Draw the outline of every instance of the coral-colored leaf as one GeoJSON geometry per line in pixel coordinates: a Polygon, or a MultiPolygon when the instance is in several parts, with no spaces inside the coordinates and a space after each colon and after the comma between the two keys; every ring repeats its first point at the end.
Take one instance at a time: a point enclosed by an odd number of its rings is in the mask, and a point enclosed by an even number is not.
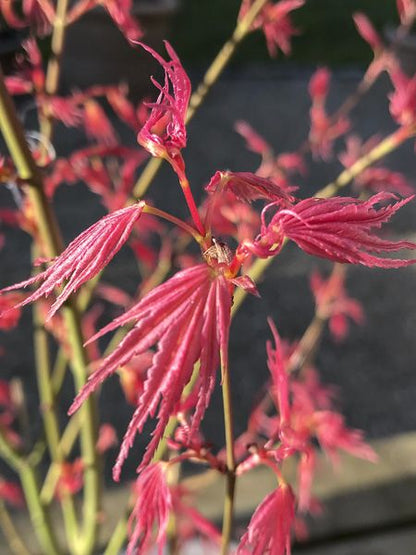
{"type": "Polygon", "coordinates": [[[209,401],[215,380],[215,374],[220,354],[223,365],[227,365],[228,334],[230,323],[231,299],[230,285],[227,279],[204,263],[179,272],[169,280],[156,288],[123,315],[117,318],[91,339],[95,339],[121,325],[134,321],[135,325],[118,346],[103,362],[100,368],[93,374],[70,408],[70,414],[78,409],[87,396],[120,367],[126,365],[133,357],[147,352],[152,346],[157,345],[157,351],[147,372],[141,396],[125,435],[113,473],[114,477],[118,481],[122,465],[137,433],[141,431],[148,418],[157,415],[157,424],[138,470],[143,469],[150,461],[171,415],[175,413],[185,387],[191,378],[195,362],[200,359],[201,365],[199,379],[196,385],[198,392],[198,400],[191,427],[195,430],[199,425],[209,401]]]}
{"type": "Polygon", "coordinates": [[[299,202],[290,209],[282,209],[277,211],[268,224],[263,220],[263,226],[260,238],[248,247],[260,256],[267,256],[278,253],[285,237],[294,241],[307,253],[339,262],[361,264],[371,267],[396,268],[413,264],[416,260],[410,259],[382,258],[369,253],[392,252],[404,249],[416,249],[416,244],[408,241],[391,241],[380,238],[373,234],[373,229],[378,229],[392,217],[399,209],[410,201],[413,197],[400,200],[393,193],[379,193],[366,201],[345,197],[334,197],[330,199],[309,198],[299,202]],[[384,202],[381,207],[376,206],[384,202]]]}
{"type": "Polygon", "coordinates": [[[274,202],[280,201],[283,205],[293,202],[294,198],[277,184],[270,180],[249,172],[225,172],[217,171],[211,179],[205,189],[209,194],[220,193],[227,190],[232,192],[239,200],[250,203],[252,201],[258,199],[265,199],[274,202]]]}
{"type": "Polygon", "coordinates": [[[183,167],[180,150],[186,146],[186,136],[185,119],[191,92],[191,83],[176,53],[170,44],[165,40],[165,47],[171,59],[167,61],[147,45],[140,43],[142,47],[150,53],[161,65],[165,72],[165,81],[163,86],[153,80],[154,85],[159,89],[160,93],[155,103],[148,104],[152,109],[146,122],[138,135],[138,142],[155,157],[166,157],[176,171],[181,171],[183,167]]]}
{"type": "Polygon", "coordinates": [[[142,213],[144,205],[143,201],[120,210],[104,217],[73,240],[68,246],[53,262],[48,269],[27,280],[3,289],[0,293],[28,286],[43,281],[42,285],[33,293],[15,306],[23,306],[40,298],[51,294],[53,290],[67,280],[63,290],[49,311],[48,318],[51,318],[68,297],[84,283],[93,277],[105,267],[127,240],[133,226],[142,213]]]}

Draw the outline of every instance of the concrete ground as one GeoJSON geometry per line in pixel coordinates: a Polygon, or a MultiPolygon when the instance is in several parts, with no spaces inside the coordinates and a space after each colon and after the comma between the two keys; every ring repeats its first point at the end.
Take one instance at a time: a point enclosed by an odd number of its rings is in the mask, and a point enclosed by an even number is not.
{"type": "MultiPolygon", "coordinates": [[[[354,327],[344,344],[336,346],[326,334],[316,362],[324,380],[340,388],[343,411],[350,426],[360,428],[381,447],[381,463],[377,466],[348,460],[335,476],[326,470],[316,489],[324,496],[328,509],[311,527],[310,547],[300,547],[294,552],[325,555],[358,554],[369,555],[393,553],[400,555],[416,554],[416,435],[416,368],[416,298],[414,294],[415,268],[386,271],[352,267],[348,272],[348,290],[363,303],[366,311],[366,325],[354,327]]],[[[307,137],[309,101],[306,87],[311,72],[294,68],[282,70],[256,66],[230,72],[218,83],[199,113],[190,124],[186,160],[193,189],[199,192],[218,168],[254,172],[259,158],[245,150],[243,140],[232,130],[236,120],[245,119],[280,152],[294,150],[307,137]]],[[[231,365],[237,433],[243,430],[254,394],[266,377],[265,342],[269,336],[265,317],[272,315],[283,338],[294,340],[302,333],[313,314],[313,302],[308,286],[308,277],[313,267],[329,267],[290,245],[282,254],[259,285],[262,300],[248,299],[233,327],[231,337],[231,365]]],[[[20,375],[28,392],[32,434],[40,427],[32,368],[30,321],[29,316],[17,332],[0,336],[6,352],[1,362],[3,376],[20,375]]],[[[56,203],[59,216],[68,241],[103,213],[95,196],[79,186],[65,187],[58,193],[56,203]]],[[[395,128],[388,114],[388,83],[382,80],[352,114],[357,131],[366,138],[375,133],[387,134],[395,128]]],[[[24,234],[8,233],[6,246],[0,253],[0,286],[23,279],[29,272],[29,244],[24,234]]],[[[130,417],[130,410],[123,401],[117,384],[113,381],[104,387],[101,399],[104,421],[112,421],[121,436],[130,417]]],[[[177,204],[178,188],[168,168],[164,168],[155,181],[150,193],[156,204],[179,214],[184,211],[177,204]]],[[[308,196],[334,178],[342,168],[336,160],[330,164],[312,163],[307,177],[301,181],[300,196],[308,196]]],[[[359,71],[335,71],[329,105],[334,109],[354,90],[360,78],[359,71]]],[[[133,291],[136,285],[136,272],[131,259],[126,252],[107,270],[106,279],[133,291]]],[[[391,227],[391,235],[412,240],[416,238],[416,202],[405,208],[391,227]]],[[[388,166],[404,173],[416,185],[414,145],[410,143],[388,158],[388,166]]],[[[217,390],[204,422],[206,435],[217,446],[222,445],[220,396],[217,390]]],[[[63,131],[56,134],[58,155],[80,146],[84,140],[79,134],[63,131]]],[[[246,517],[255,506],[252,486],[240,487],[240,518],[246,517]]],[[[212,486],[200,504],[214,517],[220,516],[219,494],[212,486]]],[[[140,450],[147,441],[141,437],[126,466],[125,477],[133,477],[140,450]]],[[[111,489],[107,506],[118,514],[122,505],[118,500],[126,495],[125,490],[111,489]]],[[[256,482],[256,492],[260,493],[259,483],[268,491],[268,477],[262,475],[256,482]]],[[[69,387],[64,393],[62,416],[73,395],[69,387]]],[[[10,203],[10,195],[4,189],[0,194],[0,203],[10,203]]]]}

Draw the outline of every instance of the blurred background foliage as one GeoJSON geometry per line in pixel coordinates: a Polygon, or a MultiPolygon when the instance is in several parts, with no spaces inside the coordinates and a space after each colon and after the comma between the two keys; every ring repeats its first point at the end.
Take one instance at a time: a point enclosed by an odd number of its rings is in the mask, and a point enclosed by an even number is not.
{"type": "MultiPolygon", "coordinates": [[[[292,54],[288,59],[279,54],[277,61],[281,63],[344,65],[354,64],[365,65],[371,58],[371,52],[367,44],[359,37],[352,20],[352,14],[358,10],[367,14],[379,32],[383,33],[387,26],[397,25],[398,21],[395,0],[307,0],[306,5],[292,13],[292,19],[300,34],[292,40],[292,54]]],[[[182,0],[180,9],[175,20],[172,36],[172,41],[182,60],[188,63],[208,63],[217,52],[219,47],[231,34],[234,27],[241,0],[182,0]]],[[[232,63],[238,65],[247,62],[270,62],[262,33],[254,33],[244,42],[232,63]]]]}

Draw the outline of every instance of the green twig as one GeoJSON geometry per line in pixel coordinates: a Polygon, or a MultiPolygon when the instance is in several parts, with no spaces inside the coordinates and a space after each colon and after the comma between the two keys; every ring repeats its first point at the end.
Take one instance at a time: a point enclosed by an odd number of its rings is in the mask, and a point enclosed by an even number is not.
{"type": "Polygon", "coordinates": [[[0,455],[19,476],[34,530],[42,550],[45,555],[59,555],[60,551],[50,521],[49,514],[45,506],[41,503],[37,476],[34,469],[28,463],[24,458],[11,447],[2,431],[0,429],[0,455]]]}
{"type": "MultiPolygon", "coordinates": [[[[62,244],[56,221],[53,212],[44,192],[42,178],[26,143],[23,130],[17,117],[14,106],[6,89],[2,72],[0,70],[0,127],[18,172],[20,179],[28,185],[27,194],[34,208],[36,220],[39,230],[39,238],[46,255],[52,258],[58,255],[61,251],[62,244]]],[[[97,520],[100,504],[99,469],[99,458],[95,448],[97,437],[97,428],[95,402],[94,396],[90,396],[82,406],[81,449],[85,467],[84,508],[82,547],[82,552],[86,554],[91,553],[95,544],[98,526],[97,520]]],[[[71,366],[77,391],[86,383],[88,371],[88,363],[83,345],[80,320],[75,303],[69,301],[63,310],[64,319],[67,331],[69,344],[71,348],[71,366]]]]}
{"type": "Polygon", "coordinates": [[[0,527],[10,549],[14,555],[30,555],[30,553],[20,537],[15,527],[11,517],[4,502],[5,501],[0,500],[0,527]]]}

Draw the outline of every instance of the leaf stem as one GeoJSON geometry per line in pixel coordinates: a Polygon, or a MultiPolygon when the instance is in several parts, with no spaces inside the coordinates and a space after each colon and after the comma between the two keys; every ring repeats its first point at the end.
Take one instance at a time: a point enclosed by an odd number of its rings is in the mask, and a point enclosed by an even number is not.
{"type": "Polygon", "coordinates": [[[236,477],[235,470],[236,466],[235,462],[234,447],[233,417],[229,369],[227,365],[221,356],[221,373],[223,377],[222,390],[225,434],[226,456],[227,471],[226,472],[226,490],[224,502],[222,536],[221,551],[221,555],[227,555],[231,538],[234,512],[234,504],[236,477]]]}
{"type": "MultiPolygon", "coordinates": [[[[194,228],[182,220],[162,210],[156,208],[152,206],[146,204],[143,210],[143,212],[159,217],[168,221],[179,227],[189,234],[199,243],[201,243],[203,239],[203,234],[201,235],[200,231],[194,228]]],[[[194,202],[195,210],[197,209],[194,202]]]]}
{"type": "Polygon", "coordinates": [[[184,176],[180,181],[180,185],[184,194],[190,213],[196,228],[201,235],[205,237],[205,230],[200,218],[198,210],[191,190],[189,182],[184,176]]]}

